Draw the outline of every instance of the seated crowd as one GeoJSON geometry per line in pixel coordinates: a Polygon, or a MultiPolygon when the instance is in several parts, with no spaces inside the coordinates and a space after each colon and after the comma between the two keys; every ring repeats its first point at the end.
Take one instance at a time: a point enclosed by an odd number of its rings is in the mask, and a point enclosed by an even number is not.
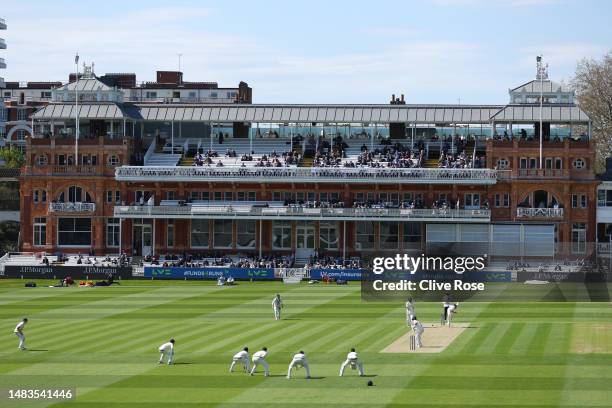
{"type": "Polygon", "coordinates": [[[91,266],[116,266],[121,267],[130,265],[131,260],[124,252],[119,256],[112,256],[108,255],[104,256],[96,256],[92,253],[85,255],[80,254],[76,255],[67,255],[59,252],[54,254],[50,257],[45,254],[40,259],[40,264],[48,266],[86,265],[91,266]],[[53,260],[49,259],[51,258],[56,258],[53,260]]]}
{"type": "Polygon", "coordinates": [[[381,168],[385,167],[392,168],[408,168],[421,167],[424,159],[424,150],[420,149],[417,144],[416,150],[398,143],[394,144],[396,145],[379,147],[371,151],[365,144],[361,148],[361,152],[357,158],[353,160],[344,160],[346,156],[342,148],[320,148],[315,154],[313,164],[314,167],[346,167],[353,168],[360,167],[381,168]]]}
{"type": "MultiPolygon", "coordinates": [[[[282,167],[296,165],[301,161],[301,155],[295,152],[283,152],[281,155],[274,150],[268,154],[264,154],[260,157],[253,157],[254,153],[245,153],[240,156],[241,167],[246,167],[247,162],[255,162],[254,167],[282,167]]],[[[224,166],[223,160],[217,159],[221,156],[214,150],[210,149],[206,151],[195,153],[193,166],[213,166],[220,167],[224,166]]],[[[234,150],[227,149],[224,158],[234,158],[238,159],[238,153],[234,150]]]]}
{"type": "MultiPolygon", "coordinates": [[[[300,162],[301,158],[300,154],[293,152],[284,152],[280,155],[274,150],[271,154],[267,155],[265,154],[257,160],[255,167],[283,167],[292,165],[296,165],[300,162]]],[[[252,161],[254,157],[244,155],[241,161],[252,161]]],[[[245,167],[244,162],[241,166],[245,167]]]]}
{"type": "Polygon", "coordinates": [[[274,268],[293,267],[295,260],[294,256],[268,255],[260,257],[257,255],[234,255],[236,256],[209,254],[202,253],[196,254],[185,254],[179,255],[173,254],[148,256],[144,256],[142,264],[158,265],[164,267],[224,267],[247,268],[274,268]]]}
{"type": "Polygon", "coordinates": [[[344,202],[339,200],[325,201],[308,201],[284,200],[284,206],[295,208],[344,208],[344,202]]]}
{"type": "Polygon", "coordinates": [[[361,261],[357,259],[344,259],[340,257],[327,256],[316,252],[310,256],[308,261],[305,267],[311,269],[321,268],[336,269],[357,269],[361,268],[361,261]]]}
{"type": "Polygon", "coordinates": [[[457,154],[443,153],[440,157],[438,164],[438,168],[486,168],[486,160],[484,156],[472,158],[472,156],[465,153],[465,151],[460,152],[462,153],[457,154]]]}

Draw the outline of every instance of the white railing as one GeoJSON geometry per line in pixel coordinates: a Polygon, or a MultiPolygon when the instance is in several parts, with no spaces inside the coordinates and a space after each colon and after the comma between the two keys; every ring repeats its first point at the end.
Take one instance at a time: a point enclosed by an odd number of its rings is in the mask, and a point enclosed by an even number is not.
{"type": "Polygon", "coordinates": [[[168,97],[148,97],[145,95],[141,96],[137,95],[133,95],[125,98],[127,101],[134,102],[163,103],[163,104],[180,103],[196,103],[219,104],[232,104],[237,101],[237,97],[233,98],[223,98],[201,97],[200,98],[194,97],[193,98],[187,97],[176,98],[168,97]]]}
{"type": "Polygon", "coordinates": [[[496,184],[498,171],[490,169],[455,169],[433,168],[308,168],[283,167],[277,168],[245,167],[191,167],[169,166],[123,166],[116,169],[115,176],[117,180],[126,181],[241,181],[249,180],[272,182],[302,181],[307,182],[361,182],[396,183],[401,182],[431,184],[496,184]]]}
{"type": "Polygon", "coordinates": [[[69,202],[65,203],[49,203],[49,212],[95,212],[95,203],[76,202],[74,203],[69,202]]]}
{"type": "Polygon", "coordinates": [[[7,252],[5,255],[0,258],[0,275],[3,275],[4,273],[4,266],[7,261],[10,257],[10,253],[7,252]]]}
{"type": "Polygon", "coordinates": [[[143,159],[143,163],[146,165],[152,154],[154,154],[154,153],[156,149],[156,138],[154,138],[146,152],[143,159]]]}
{"type": "Polygon", "coordinates": [[[561,218],[564,216],[564,212],[563,208],[527,208],[517,207],[517,217],[530,217],[553,218],[561,218]]]}
{"type": "Polygon", "coordinates": [[[230,218],[287,219],[366,220],[395,220],[399,221],[408,220],[463,220],[490,221],[490,210],[482,209],[473,210],[455,209],[429,209],[369,208],[365,209],[355,208],[319,208],[265,207],[226,205],[220,204],[202,206],[198,205],[172,206],[114,206],[114,216],[122,218],[218,218],[226,219],[230,218]]]}

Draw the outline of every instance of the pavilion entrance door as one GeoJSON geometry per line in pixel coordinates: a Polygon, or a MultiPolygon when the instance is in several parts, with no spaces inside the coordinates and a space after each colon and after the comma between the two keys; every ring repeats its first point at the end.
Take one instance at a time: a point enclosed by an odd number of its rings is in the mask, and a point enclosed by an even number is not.
{"type": "Polygon", "coordinates": [[[296,227],[296,260],[301,263],[307,261],[310,256],[314,253],[315,245],[315,226],[311,222],[305,221],[298,221],[296,227]]]}
{"type": "Polygon", "coordinates": [[[152,255],[152,224],[151,220],[146,220],[138,219],[134,221],[133,230],[133,248],[135,256],[143,256],[152,255]]]}

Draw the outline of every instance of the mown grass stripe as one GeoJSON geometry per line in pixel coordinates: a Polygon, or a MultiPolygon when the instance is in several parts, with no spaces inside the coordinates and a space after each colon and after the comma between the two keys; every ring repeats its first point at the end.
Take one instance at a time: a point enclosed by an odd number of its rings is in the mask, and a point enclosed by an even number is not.
{"type": "Polygon", "coordinates": [[[545,353],[548,344],[548,340],[552,329],[552,323],[540,323],[537,328],[536,333],[529,345],[529,353],[533,355],[541,355],[545,353]]]}
{"type": "Polygon", "coordinates": [[[511,349],[518,339],[521,333],[525,326],[525,323],[512,323],[508,328],[502,337],[493,350],[495,354],[507,354],[511,349]]]}

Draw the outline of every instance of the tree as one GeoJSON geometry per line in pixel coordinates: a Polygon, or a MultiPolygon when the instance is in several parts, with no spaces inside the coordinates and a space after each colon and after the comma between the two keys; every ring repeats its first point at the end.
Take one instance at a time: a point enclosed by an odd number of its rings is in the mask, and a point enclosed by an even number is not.
{"type": "Polygon", "coordinates": [[[603,170],[606,157],[612,157],[612,52],[608,52],[601,60],[585,59],[578,64],[576,72],[571,84],[576,93],[577,99],[581,108],[590,118],[592,122],[592,134],[596,147],[598,169],[603,170]]]}
{"type": "Polygon", "coordinates": [[[24,157],[22,152],[18,149],[11,147],[7,147],[9,148],[4,148],[0,149],[0,159],[4,160],[5,164],[5,167],[12,168],[21,168],[25,163],[24,157]]]}

